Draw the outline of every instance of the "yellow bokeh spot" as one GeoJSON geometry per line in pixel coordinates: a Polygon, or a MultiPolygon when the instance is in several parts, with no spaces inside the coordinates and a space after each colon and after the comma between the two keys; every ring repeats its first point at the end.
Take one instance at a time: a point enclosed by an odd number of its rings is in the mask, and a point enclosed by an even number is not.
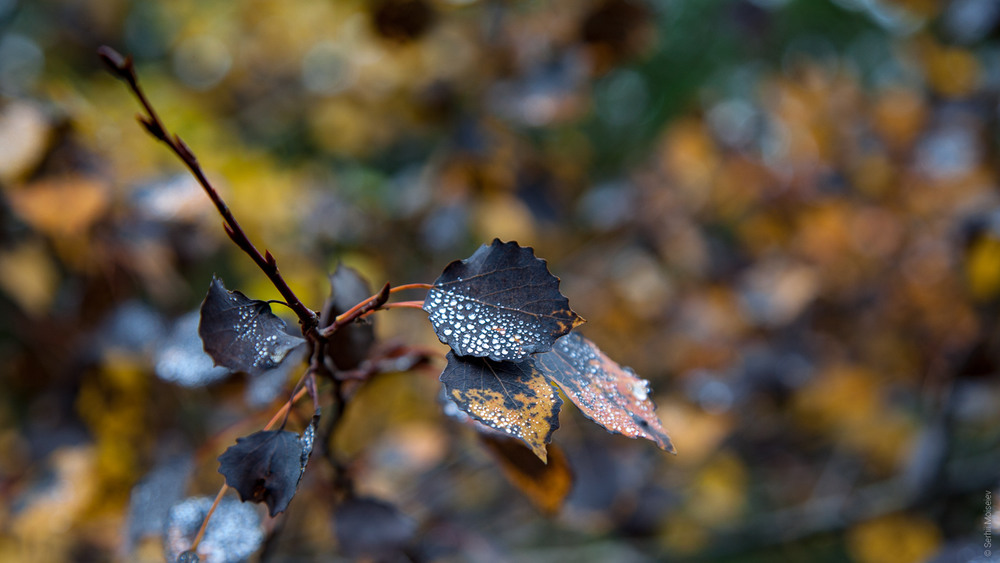
{"type": "Polygon", "coordinates": [[[847,539],[849,552],[854,560],[859,563],[914,563],[923,561],[936,552],[941,542],[941,533],[933,523],[921,517],[902,514],[895,514],[864,522],[848,531],[847,539]]]}
{"type": "Polygon", "coordinates": [[[997,297],[1000,292],[1000,240],[988,237],[982,237],[973,244],[969,251],[965,266],[965,275],[969,290],[974,298],[979,301],[986,301],[997,297]]]}

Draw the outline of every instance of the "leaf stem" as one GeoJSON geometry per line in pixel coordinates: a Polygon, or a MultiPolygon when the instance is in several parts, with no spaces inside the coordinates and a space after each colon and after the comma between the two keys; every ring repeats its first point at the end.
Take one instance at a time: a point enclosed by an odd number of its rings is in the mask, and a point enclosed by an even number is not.
{"type": "Polygon", "coordinates": [[[202,524],[190,548],[189,549],[196,552],[199,544],[203,537],[210,519],[229,487],[224,483],[220,489],[211,507],[203,520],[202,524]]]}
{"type": "Polygon", "coordinates": [[[390,293],[394,293],[406,290],[413,289],[424,289],[429,290],[434,288],[434,284],[418,283],[412,283],[410,284],[406,284],[393,287],[390,289],[390,293]]]}
{"type": "MultiPolygon", "coordinates": [[[[407,308],[422,309],[424,301],[401,301],[399,302],[393,302],[382,305],[379,309],[381,310],[397,308],[407,308]]],[[[359,316],[363,318],[375,312],[375,310],[370,310],[359,316]]]]}
{"type": "Polygon", "coordinates": [[[287,401],[283,405],[273,416],[268,423],[264,426],[263,430],[271,430],[279,420],[283,420],[293,404],[299,400],[304,394],[308,392],[308,387],[303,386],[287,401]]]}
{"type": "Polygon", "coordinates": [[[144,109],[146,115],[139,115],[138,120],[153,137],[163,142],[181,160],[198,182],[213,203],[225,222],[224,229],[231,240],[253,260],[269,279],[298,317],[303,333],[321,337],[317,330],[319,319],[318,315],[302,303],[279,272],[275,258],[267,250],[262,254],[251,241],[225,202],[206,177],[196,157],[192,151],[177,134],[171,134],[164,125],[158,114],[140,86],[131,56],[125,57],[110,47],[103,46],[98,49],[98,55],[114,75],[126,82],[129,88],[144,109]]]}

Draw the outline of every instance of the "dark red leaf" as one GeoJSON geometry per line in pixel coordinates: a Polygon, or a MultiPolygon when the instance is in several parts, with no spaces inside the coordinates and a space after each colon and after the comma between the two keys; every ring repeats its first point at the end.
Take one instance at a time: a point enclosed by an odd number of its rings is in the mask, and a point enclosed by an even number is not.
{"type": "Polygon", "coordinates": [[[219,471],[225,478],[226,484],[235,489],[244,502],[266,503],[272,517],[285,510],[295,494],[312,450],[316,427],[319,417],[318,411],[302,436],[288,431],[262,431],[237,439],[236,445],[229,448],[218,458],[220,463],[219,471]]]}
{"type": "Polygon", "coordinates": [[[334,530],[341,550],[344,555],[353,558],[365,556],[375,558],[387,557],[405,548],[416,532],[416,523],[392,505],[375,499],[367,498],[348,498],[334,508],[333,517],[334,530]]]}
{"type": "Polygon", "coordinates": [[[609,358],[594,344],[579,334],[575,332],[561,338],[549,352],[535,356],[535,361],[540,372],[559,385],[573,403],[577,405],[586,416],[612,432],[622,434],[633,438],[642,437],[657,443],[664,450],[675,453],[674,447],[655,413],[655,406],[649,398],[648,381],[638,378],[630,368],[623,368],[609,358]]]}
{"type": "Polygon", "coordinates": [[[430,315],[430,319],[440,340],[450,346],[458,355],[484,357],[499,361],[524,359],[531,354],[548,351],[556,340],[584,321],[569,306],[568,300],[559,291],[559,279],[549,272],[545,261],[535,257],[531,248],[521,247],[515,242],[504,243],[496,238],[490,246],[482,245],[470,258],[449,264],[427,295],[423,307],[430,315]]]}
{"type": "MultiPolygon", "coordinates": [[[[340,370],[349,370],[356,368],[367,356],[375,340],[374,325],[375,319],[371,317],[342,327],[331,335],[327,349],[327,353],[340,370]]],[[[338,316],[372,295],[369,283],[355,269],[339,264],[335,271],[330,277],[331,293],[324,310],[322,324],[328,325],[338,316]]]]}
{"type": "Polygon", "coordinates": [[[305,342],[302,338],[287,333],[285,323],[271,312],[270,306],[267,302],[249,299],[239,291],[227,291],[220,279],[214,278],[201,308],[201,318],[198,331],[204,345],[204,349],[212,358],[215,364],[255,376],[277,366],[293,348],[305,342]]]}
{"type": "Polygon", "coordinates": [[[543,462],[547,460],[546,445],[559,424],[558,415],[562,400],[548,381],[535,367],[532,360],[517,362],[496,362],[485,358],[465,357],[449,352],[447,356],[448,363],[440,378],[445,387],[446,394],[460,409],[484,424],[523,441],[543,462]]]}

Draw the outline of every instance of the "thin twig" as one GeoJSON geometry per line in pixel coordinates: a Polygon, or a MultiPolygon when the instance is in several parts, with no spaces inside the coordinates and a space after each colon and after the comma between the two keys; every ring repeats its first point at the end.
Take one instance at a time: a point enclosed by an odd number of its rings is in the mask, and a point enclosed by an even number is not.
{"type": "MultiPolygon", "coordinates": [[[[402,301],[398,302],[386,303],[379,307],[378,310],[383,310],[397,308],[407,308],[422,309],[424,302],[422,301],[402,301]]],[[[358,318],[364,318],[376,311],[374,310],[370,310],[358,315],[358,318]]]]}
{"type": "Polygon", "coordinates": [[[390,289],[390,293],[395,293],[406,290],[413,289],[422,289],[429,290],[435,287],[433,284],[419,283],[410,283],[412,284],[407,284],[395,286],[390,289]]]}
{"type": "Polygon", "coordinates": [[[327,338],[342,327],[354,321],[362,315],[371,311],[376,310],[384,306],[388,300],[391,290],[390,284],[386,283],[379,292],[364,300],[342,314],[337,316],[329,325],[321,330],[320,333],[324,338],[327,338]]]}
{"type": "Polygon", "coordinates": [[[179,136],[168,131],[152,105],[140,87],[131,56],[126,57],[109,47],[103,46],[98,49],[98,55],[115,76],[125,81],[145,111],[146,115],[139,115],[138,120],[153,137],[165,143],[184,164],[202,187],[224,220],[224,228],[231,240],[251,258],[269,279],[298,317],[304,335],[312,333],[315,338],[322,338],[317,329],[319,322],[317,313],[305,306],[292,290],[279,272],[275,258],[266,249],[263,254],[254,246],[225,202],[206,177],[195,155],[179,136]]]}

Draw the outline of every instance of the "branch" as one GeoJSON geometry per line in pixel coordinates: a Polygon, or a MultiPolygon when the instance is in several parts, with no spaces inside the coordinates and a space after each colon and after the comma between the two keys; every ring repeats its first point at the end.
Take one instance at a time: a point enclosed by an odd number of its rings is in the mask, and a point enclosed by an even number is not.
{"type": "Polygon", "coordinates": [[[275,258],[267,250],[262,254],[250,240],[222,198],[207,179],[194,154],[178,135],[169,132],[140,87],[131,56],[126,57],[106,45],[98,48],[98,55],[114,76],[124,81],[143,107],[146,115],[139,115],[138,119],[150,135],[166,144],[177,157],[182,161],[210,198],[225,222],[224,227],[229,238],[253,260],[269,279],[298,317],[304,335],[311,336],[315,339],[323,339],[318,330],[319,318],[317,314],[302,303],[285,281],[278,269],[275,258]]]}

